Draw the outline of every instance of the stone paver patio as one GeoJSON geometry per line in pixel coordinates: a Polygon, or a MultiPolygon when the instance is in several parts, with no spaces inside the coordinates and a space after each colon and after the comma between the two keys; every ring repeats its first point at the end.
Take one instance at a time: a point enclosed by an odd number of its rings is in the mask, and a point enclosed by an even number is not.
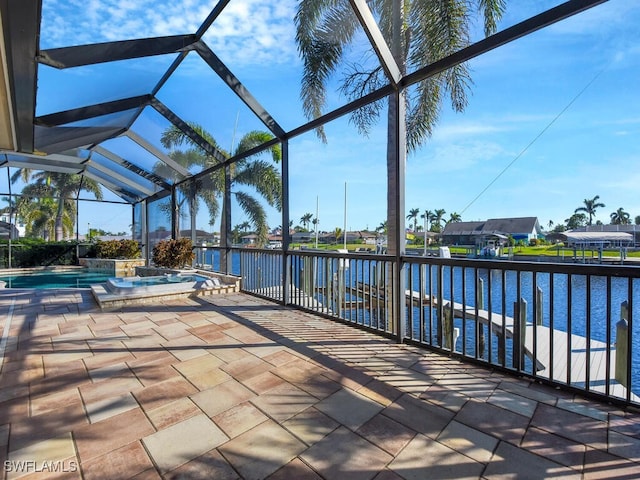
{"type": "Polygon", "coordinates": [[[640,479],[640,415],[430,353],[412,346],[402,345],[353,328],[243,294],[183,300],[127,308],[116,312],[100,312],[87,290],[29,291],[1,291],[0,309],[3,361],[0,376],[0,456],[4,478],[167,479],[443,479],[564,478],[640,479]]]}

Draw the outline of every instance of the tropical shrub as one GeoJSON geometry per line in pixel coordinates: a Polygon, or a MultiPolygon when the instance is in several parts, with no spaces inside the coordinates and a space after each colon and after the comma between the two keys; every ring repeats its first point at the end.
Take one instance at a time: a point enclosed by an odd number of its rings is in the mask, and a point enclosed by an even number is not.
{"type": "Polygon", "coordinates": [[[96,244],[96,257],[99,258],[118,259],[123,258],[128,259],[141,257],[141,250],[137,241],[128,239],[122,239],[120,240],[116,240],[98,241],[96,244]]]}
{"type": "Polygon", "coordinates": [[[170,268],[190,267],[195,257],[192,247],[191,239],[187,238],[181,238],[177,239],[169,239],[158,242],[154,247],[152,253],[152,260],[155,265],[159,267],[170,268]]]}

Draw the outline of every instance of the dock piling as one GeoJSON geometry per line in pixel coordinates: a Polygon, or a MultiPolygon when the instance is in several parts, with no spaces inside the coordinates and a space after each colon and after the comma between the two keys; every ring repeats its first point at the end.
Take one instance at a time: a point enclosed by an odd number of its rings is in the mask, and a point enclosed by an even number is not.
{"type": "Polygon", "coordinates": [[[620,319],[616,324],[616,344],[615,367],[615,380],[625,387],[628,387],[627,382],[628,374],[627,370],[628,360],[628,300],[621,303],[620,319]]]}

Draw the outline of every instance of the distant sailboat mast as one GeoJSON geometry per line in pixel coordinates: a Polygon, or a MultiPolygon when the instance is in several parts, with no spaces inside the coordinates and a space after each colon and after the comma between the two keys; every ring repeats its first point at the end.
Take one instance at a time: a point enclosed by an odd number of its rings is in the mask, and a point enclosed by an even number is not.
{"type": "Polygon", "coordinates": [[[344,225],[343,232],[344,248],[346,251],[347,247],[347,182],[345,182],[344,193],[344,225]]]}

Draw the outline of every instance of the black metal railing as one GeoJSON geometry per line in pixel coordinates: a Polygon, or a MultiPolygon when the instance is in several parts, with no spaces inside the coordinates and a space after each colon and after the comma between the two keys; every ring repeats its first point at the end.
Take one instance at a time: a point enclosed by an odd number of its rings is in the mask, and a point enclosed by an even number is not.
{"type": "Polygon", "coordinates": [[[567,387],[627,404],[640,404],[640,333],[635,321],[640,307],[640,268],[628,266],[459,259],[409,256],[403,257],[401,282],[394,282],[396,265],[393,257],[361,253],[351,254],[297,250],[290,252],[285,266],[281,251],[241,249],[233,254],[239,256],[244,291],[288,304],[458,357],[553,384],[567,387]],[[403,314],[400,321],[392,321],[399,301],[403,314]],[[285,277],[291,280],[285,285],[285,277]]]}

